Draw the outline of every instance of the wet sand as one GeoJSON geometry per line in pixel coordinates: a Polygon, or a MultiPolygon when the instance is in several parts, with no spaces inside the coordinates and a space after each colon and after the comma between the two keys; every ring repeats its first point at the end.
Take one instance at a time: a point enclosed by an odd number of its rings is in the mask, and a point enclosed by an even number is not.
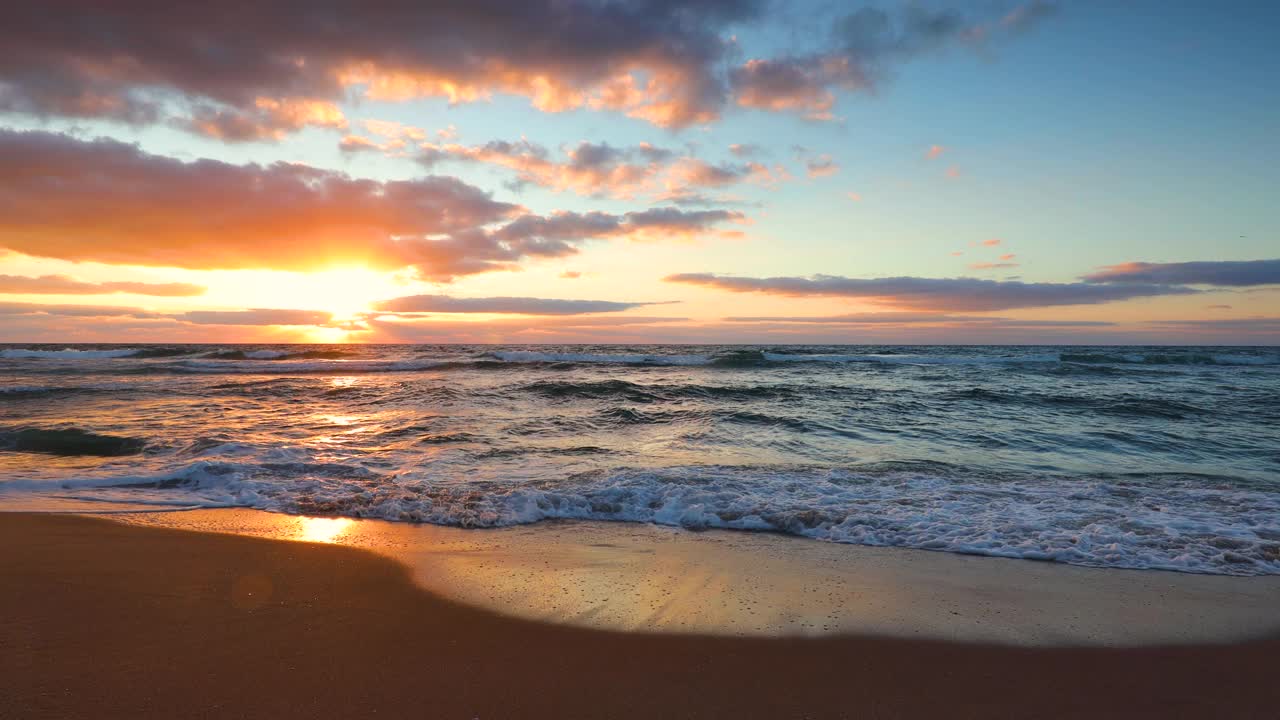
{"type": "Polygon", "coordinates": [[[645,718],[1154,717],[1274,717],[1280,694],[1274,675],[1280,644],[1276,639],[1212,645],[1058,648],[867,636],[741,637],[607,631],[512,618],[442,598],[416,586],[406,565],[351,547],[131,526],[94,518],[11,514],[0,519],[0,717],[46,718],[185,717],[645,718]]]}
{"type": "Polygon", "coordinates": [[[1109,646],[1219,642],[1280,634],[1280,576],[1237,577],[1079,567],[1063,564],[822,542],[767,533],[716,530],[696,532],[647,524],[564,521],[482,530],[340,518],[307,518],[240,508],[167,513],[120,514],[113,517],[129,523],[281,539],[331,542],[368,549],[409,565],[414,581],[431,593],[499,613],[538,621],[612,630],[770,636],[811,636],[837,633],[1044,646],[1102,645],[1109,646]]]}

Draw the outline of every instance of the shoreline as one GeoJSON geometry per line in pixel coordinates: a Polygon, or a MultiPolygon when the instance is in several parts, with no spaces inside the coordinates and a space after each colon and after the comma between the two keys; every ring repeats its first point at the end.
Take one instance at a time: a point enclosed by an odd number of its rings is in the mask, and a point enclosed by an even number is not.
{"type": "Polygon", "coordinates": [[[1121,646],[1222,643],[1280,634],[1280,576],[1230,576],[1091,567],[933,551],[831,543],[770,533],[685,529],[637,523],[554,521],[502,528],[472,529],[344,518],[314,518],[242,509],[218,509],[163,513],[115,514],[110,519],[131,524],[289,540],[330,542],[369,550],[407,566],[414,582],[430,593],[503,615],[556,624],[609,630],[767,637],[868,635],[1031,646],[1121,646]]]}
{"type": "Polygon", "coordinates": [[[1225,645],[1128,648],[1039,648],[882,637],[746,638],[599,631],[509,618],[432,595],[413,584],[405,566],[365,551],[338,546],[132,526],[103,519],[57,515],[8,514],[0,524],[0,646],[0,697],[22,717],[365,717],[745,717],[1075,717],[1100,714],[1129,717],[1268,717],[1280,701],[1280,688],[1272,681],[1280,638],[1225,645]]]}

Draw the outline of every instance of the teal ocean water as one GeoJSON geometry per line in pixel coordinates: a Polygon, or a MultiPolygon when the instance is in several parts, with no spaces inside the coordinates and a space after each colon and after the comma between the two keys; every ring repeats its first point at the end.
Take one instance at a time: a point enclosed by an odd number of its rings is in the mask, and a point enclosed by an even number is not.
{"type": "Polygon", "coordinates": [[[568,518],[785,533],[828,541],[1050,560],[1084,565],[1229,574],[1280,574],[1280,351],[1274,348],[797,346],[32,346],[0,345],[0,506],[53,507],[72,501],[108,512],[124,503],[162,509],[239,506],[279,512],[375,518],[481,528],[568,518]]]}

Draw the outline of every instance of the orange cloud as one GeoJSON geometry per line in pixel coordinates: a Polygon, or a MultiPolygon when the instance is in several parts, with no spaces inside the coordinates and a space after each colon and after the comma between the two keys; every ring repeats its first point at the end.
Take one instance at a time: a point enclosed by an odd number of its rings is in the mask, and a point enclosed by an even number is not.
{"type": "Polygon", "coordinates": [[[712,233],[719,222],[745,222],[743,215],[724,211],[687,212],[665,207],[622,215],[591,213],[584,222],[566,223],[567,214],[540,217],[453,178],[429,176],[409,181],[372,181],[297,164],[236,165],[210,160],[187,162],[145,153],[136,147],[106,139],[83,141],[55,133],[0,131],[0,247],[34,256],[79,261],[205,269],[266,268],[304,271],[339,264],[360,264],[379,269],[416,268],[420,276],[437,279],[515,267],[526,258],[570,256],[581,241],[597,238],[687,237],[712,233]]]}
{"type": "Polygon", "coordinates": [[[176,124],[198,133],[229,141],[277,140],[306,126],[346,129],[348,124],[343,113],[333,102],[311,99],[288,99],[280,100],[259,96],[250,106],[243,108],[222,108],[206,105],[197,107],[189,118],[176,121],[176,124]]]}
{"type": "Polygon", "coordinates": [[[62,294],[91,295],[120,293],[164,297],[186,297],[202,295],[207,290],[202,286],[185,283],[155,283],[124,281],[117,281],[97,283],[80,281],[63,275],[47,275],[35,277],[0,275],[0,293],[9,294],[62,294]]]}
{"type": "Polygon", "coordinates": [[[935,159],[937,158],[946,152],[947,148],[940,145],[934,144],[926,151],[925,156],[929,159],[935,159]]]}

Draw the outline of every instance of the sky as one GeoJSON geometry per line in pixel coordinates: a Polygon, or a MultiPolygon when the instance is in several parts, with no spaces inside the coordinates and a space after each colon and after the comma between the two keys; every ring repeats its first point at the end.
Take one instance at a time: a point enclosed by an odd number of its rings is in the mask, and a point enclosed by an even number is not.
{"type": "Polygon", "coordinates": [[[1280,344],[1280,48],[1272,38],[1280,10],[1273,3],[1064,0],[851,3],[750,0],[499,0],[265,1],[246,6],[56,0],[11,8],[0,31],[0,342],[226,342],[1280,344]]]}

